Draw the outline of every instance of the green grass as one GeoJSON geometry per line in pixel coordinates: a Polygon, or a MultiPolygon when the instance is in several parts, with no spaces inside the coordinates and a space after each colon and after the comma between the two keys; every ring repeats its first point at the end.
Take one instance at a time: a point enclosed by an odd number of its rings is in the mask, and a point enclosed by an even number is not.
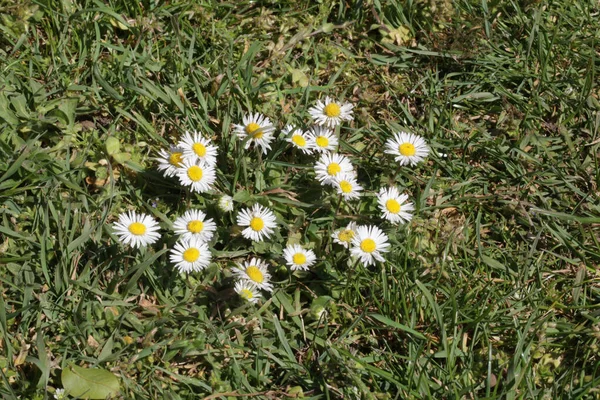
{"type": "Polygon", "coordinates": [[[122,399],[285,398],[299,391],[308,399],[598,398],[600,382],[600,285],[599,126],[598,54],[600,5],[595,1],[543,1],[431,0],[343,2],[235,1],[154,2],[45,0],[0,2],[0,392],[4,398],[44,399],[62,387],[60,371],[70,364],[108,369],[119,378],[122,399]],[[230,128],[249,110],[265,113],[280,125],[307,122],[307,108],[327,94],[355,103],[355,122],[342,125],[340,151],[352,158],[367,193],[360,201],[343,204],[336,214],[337,197],[325,193],[311,175],[313,158],[292,152],[287,143],[279,140],[262,160],[243,149],[230,128]],[[130,208],[154,215],[165,228],[191,205],[204,209],[219,224],[212,265],[202,273],[180,276],[167,259],[175,237],[169,233],[153,247],[138,252],[120,245],[109,227],[119,213],[130,208]],[[157,172],[152,157],[188,129],[206,132],[219,146],[219,176],[214,193],[193,195],[157,172]],[[384,226],[394,249],[383,264],[368,268],[355,265],[339,247],[330,245],[331,225],[341,226],[351,219],[384,226]],[[235,214],[221,213],[215,206],[220,192],[236,196],[236,210],[259,201],[275,210],[282,225],[271,242],[250,245],[235,227],[235,214]],[[273,267],[276,291],[257,306],[244,304],[234,295],[230,266],[253,253],[267,258],[273,267]],[[380,150],[386,139],[402,128],[424,136],[433,148],[429,159],[415,168],[398,168],[380,150]],[[381,222],[373,193],[391,182],[401,187],[418,206],[412,223],[396,228],[381,222]],[[288,238],[313,244],[320,263],[308,273],[290,276],[281,255],[288,238]],[[106,152],[108,137],[120,140],[119,154],[106,152]],[[329,313],[315,319],[315,310],[323,304],[329,313]]]}

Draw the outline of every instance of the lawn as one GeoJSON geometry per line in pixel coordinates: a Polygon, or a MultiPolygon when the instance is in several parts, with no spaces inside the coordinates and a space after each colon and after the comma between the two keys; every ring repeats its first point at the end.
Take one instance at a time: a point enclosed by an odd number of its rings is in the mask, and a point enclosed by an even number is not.
{"type": "Polygon", "coordinates": [[[248,1],[0,0],[0,394],[7,399],[99,398],[146,399],[557,399],[600,398],[600,81],[600,3],[595,0],[392,0],[248,1]],[[306,154],[285,139],[288,123],[306,132],[314,123],[309,110],[327,97],[354,105],[352,118],[331,129],[339,140],[337,152],[350,160],[362,190],[358,199],[347,199],[314,175],[319,155],[306,154]],[[200,193],[161,173],[156,157],[196,130],[217,147],[214,183],[200,193]],[[216,225],[208,246],[212,260],[202,271],[181,272],[171,258],[178,239],[172,223],[191,209],[202,210],[216,225]],[[350,223],[381,228],[390,242],[384,260],[367,265],[331,237],[350,223]],[[273,288],[254,304],[236,293],[236,266],[256,257],[266,261],[273,288]],[[140,248],[122,243],[114,225],[127,210],[148,215],[159,224],[160,239],[140,248]],[[385,147],[400,131],[422,136],[431,151],[417,165],[400,165],[385,147]],[[271,210],[277,221],[273,232],[264,241],[248,240],[237,217],[256,203],[271,210]],[[397,187],[415,207],[410,221],[394,224],[384,218],[378,203],[380,188],[397,187]],[[251,112],[266,115],[275,129],[268,151],[238,136],[236,128],[251,112]],[[286,261],[285,248],[298,244],[315,253],[316,262],[306,270],[291,270],[286,261]],[[233,196],[233,211],[218,205],[223,195],[233,196]]]}

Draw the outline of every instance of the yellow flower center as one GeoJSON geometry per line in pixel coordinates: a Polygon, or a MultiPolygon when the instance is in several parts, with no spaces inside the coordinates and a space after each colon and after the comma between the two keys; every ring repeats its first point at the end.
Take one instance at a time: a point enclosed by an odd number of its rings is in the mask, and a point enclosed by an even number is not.
{"type": "Polygon", "coordinates": [[[341,113],[341,109],[339,105],[335,103],[330,103],[324,108],[324,112],[327,117],[332,118],[338,117],[341,113]]]}
{"type": "Polygon", "coordinates": [[[183,158],[183,153],[179,152],[173,152],[175,153],[171,153],[169,159],[169,163],[177,167],[181,166],[181,165],[183,158]]]}
{"type": "Polygon", "coordinates": [[[362,241],[360,245],[361,250],[362,250],[367,253],[371,253],[376,250],[376,245],[375,241],[369,238],[367,238],[362,241]]]}
{"type": "Polygon", "coordinates": [[[241,297],[247,300],[249,300],[253,298],[254,296],[253,292],[251,290],[247,289],[242,289],[239,294],[240,294],[241,297]]]}
{"type": "Polygon", "coordinates": [[[339,183],[341,189],[343,193],[350,193],[352,190],[353,189],[352,184],[347,181],[344,180],[339,183]]]}
{"type": "Polygon", "coordinates": [[[255,139],[259,139],[263,137],[263,132],[264,131],[260,130],[260,126],[256,123],[252,122],[247,125],[245,129],[246,133],[251,136],[255,139]]]}
{"type": "Polygon", "coordinates": [[[328,146],[329,145],[329,141],[327,137],[323,136],[320,136],[316,138],[316,143],[318,147],[324,148],[328,146]]]}
{"type": "Polygon", "coordinates": [[[253,281],[258,283],[262,283],[264,280],[264,276],[260,269],[256,266],[248,266],[246,269],[246,273],[249,278],[253,281]]]}
{"type": "Polygon", "coordinates": [[[339,240],[347,243],[351,242],[354,236],[354,231],[349,229],[348,229],[340,232],[338,236],[339,240]]]}
{"type": "Polygon", "coordinates": [[[415,155],[416,151],[415,146],[411,143],[402,143],[398,148],[399,152],[404,156],[411,156],[415,155]]]}
{"type": "Polygon", "coordinates": [[[185,250],[183,254],[183,259],[188,262],[194,262],[199,258],[200,254],[199,250],[195,248],[190,248],[186,250],[185,250]]]}
{"type": "Polygon", "coordinates": [[[250,222],[250,226],[252,230],[257,231],[257,232],[262,230],[264,226],[264,223],[262,219],[258,217],[253,217],[251,221],[250,222]]]}
{"type": "Polygon", "coordinates": [[[293,135],[292,138],[293,143],[300,147],[305,147],[306,145],[306,139],[301,135],[293,135]]]}
{"type": "Polygon", "coordinates": [[[194,153],[200,157],[204,157],[206,154],[206,147],[201,143],[194,143],[192,146],[192,151],[193,149],[194,153]]]}
{"type": "Polygon", "coordinates": [[[334,162],[333,162],[329,164],[327,168],[327,173],[331,176],[333,176],[337,174],[341,171],[341,168],[339,164],[334,162]]]}
{"type": "Polygon", "coordinates": [[[203,229],[203,222],[199,220],[192,220],[194,221],[190,221],[187,225],[187,229],[192,233],[198,233],[202,231],[203,229]]]}
{"type": "Polygon", "coordinates": [[[139,222],[134,222],[129,225],[128,230],[134,235],[141,236],[139,235],[144,235],[146,231],[146,226],[143,224],[139,222]]]}
{"type": "Polygon", "coordinates": [[[391,213],[396,214],[400,212],[401,208],[401,206],[399,202],[394,199],[388,199],[386,203],[386,209],[391,213]]]}
{"type": "Polygon", "coordinates": [[[301,265],[305,263],[306,261],[306,256],[302,253],[295,253],[292,258],[294,263],[294,264],[301,265]]]}
{"type": "Polygon", "coordinates": [[[193,181],[196,182],[202,179],[203,175],[203,171],[201,167],[195,165],[188,168],[187,173],[188,177],[193,181]]]}

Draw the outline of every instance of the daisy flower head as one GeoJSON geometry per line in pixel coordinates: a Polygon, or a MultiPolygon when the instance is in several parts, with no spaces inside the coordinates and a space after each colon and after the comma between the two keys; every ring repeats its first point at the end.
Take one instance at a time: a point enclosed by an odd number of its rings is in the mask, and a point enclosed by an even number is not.
{"type": "Polygon", "coordinates": [[[318,100],[316,105],[309,109],[309,113],[317,125],[323,125],[332,128],[338,125],[343,121],[348,121],[353,120],[353,111],[354,105],[347,102],[341,103],[327,96],[324,101],[318,100]]]}
{"type": "Polygon", "coordinates": [[[269,209],[258,204],[254,204],[251,209],[241,210],[237,217],[237,225],[244,226],[248,227],[241,232],[243,236],[248,239],[259,242],[265,238],[269,238],[273,233],[276,226],[276,218],[273,212],[269,209]]]}
{"type": "Polygon", "coordinates": [[[383,214],[383,218],[389,221],[393,224],[408,222],[412,219],[411,211],[414,211],[414,207],[412,203],[406,203],[409,195],[400,194],[396,187],[390,187],[388,188],[381,188],[378,195],[378,202],[380,210],[383,214]]]}
{"type": "Polygon", "coordinates": [[[217,151],[217,147],[213,145],[209,139],[204,137],[197,131],[192,134],[190,132],[186,132],[178,144],[178,145],[183,151],[184,156],[186,159],[190,159],[198,163],[202,162],[208,165],[214,166],[216,163],[217,151]]]}
{"type": "Polygon", "coordinates": [[[257,303],[260,298],[260,294],[257,287],[251,283],[244,280],[240,280],[235,284],[234,289],[238,295],[247,301],[253,303],[257,303]]]}
{"type": "Polygon", "coordinates": [[[402,132],[398,133],[395,133],[393,139],[388,139],[385,144],[385,153],[391,154],[395,156],[395,161],[398,161],[402,165],[409,165],[413,166],[425,159],[429,152],[429,148],[422,137],[411,133],[402,132]]]}
{"type": "Polygon", "coordinates": [[[343,246],[348,249],[353,239],[356,234],[356,230],[357,226],[355,222],[350,222],[346,227],[334,231],[332,235],[334,242],[339,244],[343,246]]]}
{"type": "Polygon", "coordinates": [[[229,212],[233,210],[233,199],[231,196],[227,195],[222,195],[219,199],[218,203],[218,207],[223,211],[225,212],[229,212]]]}
{"type": "Polygon", "coordinates": [[[182,235],[182,239],[198,238],[203,242],[208,242],[212,237],[216,229],[216,225],[212,219],[206,219],[206,214],[199,210],[188,210],[187,212],[175,220],[173,224],[173,229],[176,234],[182,235]]]}
{"type": "Polygon", "coordinates": [[[353,174],[353,166],[347,157],[334,153],[323,153],[315,166],[316,177],[322,185],[333,184],[336,177],[344,173],[348,173],[353,174]]]}
{"type": "Polygon", "coordinates": [[[180,180],[180,183],[184,186],[190,186],[192,191],[201,193],[206,192],[210,189],[216,178],[215,170],[213,166],[203,163],[198,164],[193,160],[189,159],[185,159],[181,168],[179,168],[177,174],[180,180]]]}
{"type": "Polygon", "coordinates": [[[244,280],[252,284],[258,288],[264,290],[271,292],[273,290],[273,286],[270,282],[271,276],[268,271],[268,264],[265,262],[258,258],[252,258],[249,262],[247,261],[243,263],[238,263],[237,267],[232,270],[232,273],[240,280],[244,280]]]}
{"type": "Polygon", "coordinates": [[[285,140],[290,143],[296,148],[300,149],[304,154],[312,154],[312,150],[313,144],[299,128],[294,127],[290,125],[286,125],[283,131],[287,138],[285,140]]]}
{"type": "Polygon", "coordinates": [[[208,245],[199,238],[191,238],[178,241],[171,250],[170,255],[170,261],[175,264],[180,273],[185,273],[201,271],[209,265],[212,256],[208,247],[208,245]]]}
{"type": "Polygon", "coordinates": [[[320,153],[326,152],[335,151],[336,147],[338,144],[338,139],[331,130],[320,126],[313,126],[307,134],[308,140],[314,150],[320,153]]]}
{"type": "Polygon", "coordinates": [[[247,149],[253,144],[261,148],[263,154],[267,154],[267,150],[271,149],[270,143],[274,138],[273,134],[275,129],[271,123],[269,118],[259,113],[250,114],[243,117],[243,125],[238,124],[234,125],[234,130],[237,134],[238,138],[241,140],[248,138],[244,148],[247,149]]]}
{"type": "Polygon", "coordinates": [[[333,186],[337,189],[337,193],[342,195],[345,200],[349,200],[356,199],[360,197],[360,193],[364,188],[358,184],[354,173],[341,173],[335,177],[333,181],[333,186]]]}
{"type": "Polygon", "coordinates": [[[163,175],[166,177],[171,177],[176,175],[178,169],[182,166],[184,156],[182,148],[177,146],[170,146],[169,152],[163,149],[159,150],[158,155],[155,159],[159,163],[157,167],[159,171],[163,171],[163,175]]]}
{"type": "Polygon", "coordinates": [[[308,270],[316,261],[316,256],[314,252],[309,249],[305,249],[301,246],[297,244],[289,245],[284,249],[284,257],[288,266],[289,266],[291,271],[300,270],[308,270]]]}
{"type": "Polygon", "coordinates": [[[119,220],[113,224],[114,233],[119,236],[120,241],[133,247],[144,247],[157,241],[161,236],[158,232],[160,228],[158,224],[151,216],[144,214],[138,214],[134,211],[130,211],[127,213],[123,213],[119,215],[119,220]]]}
{"type": "Polygon", "coordinates": [[[388,237],[382,230],[375,226],[359,226],[356,230],[356,234],[352,240],[352,247],[350,251],[353,256],[358,257],[365,266],[375,264],[375,260],[384,262],[385,260],[381,254],[389,251],[389,246],[388,237]]]}

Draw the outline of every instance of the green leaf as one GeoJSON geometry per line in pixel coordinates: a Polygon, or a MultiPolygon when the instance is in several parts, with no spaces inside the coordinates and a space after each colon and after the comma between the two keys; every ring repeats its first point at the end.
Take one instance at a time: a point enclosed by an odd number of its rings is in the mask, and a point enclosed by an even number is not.
{"type": "Polygon", "coordinates": [[[482,254],[481,257],[482,261],[491,268],[503,271],[507,270],[506,269],[505,265],[491,257],[482,254]]]}
{"type": "Polygon", "coordinates": [[[9,101],[3,93],[0,97],[0,120],[2,119],[9,124],[15,126],[19,124],[19,120],[15,114],[10,110],[9,105],[9,101]]]}
{"type": "Polygon", "coordinates": [[[327,309],[330,303],[333,302],[333,298],[329,296],[321,296],[315,299],[314,299],[311,305],[310,310],[310,315],[315,319],[321,319],[322,315],[327,309]]]}
{"type": "Polygon", "coordinates": [[[294,83],[298,83],[300,87],[307,87],[309,83],[308,77],[307,76],[304,72],[299,69],[292,69],[292,82],[294,83]]]}
{"type": "Polygon", "coordinates": [[[116,396],[119,392],[119,382],[116,376],[112,373],[104,369],[94,368],[84,368],[73,365],[69,365],[62,371],[61,378],[62,384],[66,392],[73,397],[80,397],[86,399],[105,399],[110,396],[116,396]]]}
{"type": "Polygon", "coordinates": [[[64,122],[67,126],[71,127],[74,125],[75,121],[77,104],[78,102],[76,98],[70,98],[66,99],[63,99],[59,104],[58,108],[64,115],[66,119],[64,122]]]}
{"type": "Polygon", "coordinates": [[[234,201],[244,203],[249,200],[250,200],[251,196],[249,192],[247,190],[243,190],[234,194],[233,199],[234,201]]]}
{"type": "Polygon", "coordinates": [[[464,100],[469,100],[487,102],[491,102],[499,99],[499,97],[489,92],[479,92],[475,93],[469,93],[462,95],[456,97],[451,100],[454,103],[458,103],[464,100]]]}
{"type": "Polygon", "coordinates": [[[374,313],[368,315],[377,320],[387,326],[391,328],[398,329],[406,332],[412,335],[417,338],[425,340],[427,338],[423,334],[407,326],[394,321],[387,317],[381,314],[374,313]]]}
{"type": "Polygon", "coordinates": [[[121,152],[113,155],[113,158],[117,163],[122,164],[123,164],[131,159],[131,153],[121,152]]]}
{"type": "Polygon", "coordinates": [[[95,78],[99,84],[105,91],[105,92],[113,98],[120,101],[124,100],[124,97],[115,90],[104,78],[100,72],[98,68],[98,67],[95,66],[91,69],[93,69],[93,74],[95,78]]]}
{"type": "Polygon", "coordinates": [[[333,23],[325,23],[321,28],[324,34],[325,33],[329,33],[333,31],[334,27],[335,27],[333,23]]]}
{"type": "Polygon", "coordinates": [[[19,95],[11,98],[11,102],[13,106],[16,111],[17,115],[23,118],[29,118],[30,116],[29,108],[27,104],[27,100],[25,96],[21,94],[19,95]]]}
{"type": "Polygon", "coordinates": [[[120,148],[120,143],[118,139],[114,137],[110,136],[106,141],[106,150],[108,154],[112,156],[119,152],[120,148]]]}

